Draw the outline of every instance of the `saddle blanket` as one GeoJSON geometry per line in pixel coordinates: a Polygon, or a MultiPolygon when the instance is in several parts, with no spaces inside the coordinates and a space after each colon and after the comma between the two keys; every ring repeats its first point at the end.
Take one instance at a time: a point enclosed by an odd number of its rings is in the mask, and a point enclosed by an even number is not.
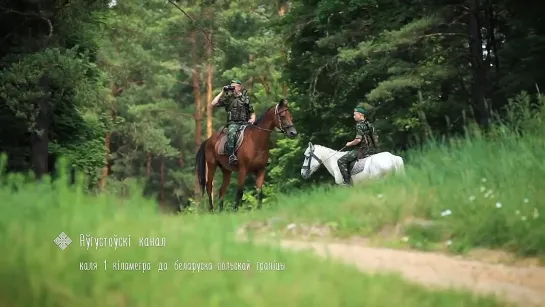
{"type": "Polygon", "coordinates": [[[351,175],[355,175],[363,171],[364,169],[366,159],[367,159],[372,156],[368,156],[368,157],[362,159],[358,159],[357,161],[349,163],[349,169],[351,169],[351,175]]]}
{"type": "MultiPolygon", "coordinates": [[[[221,136],[219,141],[216,144],[216,152],[220,155],[226,155],[230,154],[225,151],[225,146],[227,139],[227,127],[224,127],[221,132],[221,136]]],[[[237,138],[235,149],[235,153],[237,152],[243,142],[244,138],[244,132],[248,125],[244,125],[237,131],[236,136],[236,140],[237,138]]]]}

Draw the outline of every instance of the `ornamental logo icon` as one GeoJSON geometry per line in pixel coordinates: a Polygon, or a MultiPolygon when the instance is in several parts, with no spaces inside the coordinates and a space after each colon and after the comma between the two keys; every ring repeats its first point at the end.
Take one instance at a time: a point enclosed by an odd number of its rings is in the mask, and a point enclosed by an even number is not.
{"type": "Polygon", "coordinates": [[[64,250],[71,244],[72,240],[63,232],[62,232],[55,238],[54,243],[62,250],[64,250]]]}

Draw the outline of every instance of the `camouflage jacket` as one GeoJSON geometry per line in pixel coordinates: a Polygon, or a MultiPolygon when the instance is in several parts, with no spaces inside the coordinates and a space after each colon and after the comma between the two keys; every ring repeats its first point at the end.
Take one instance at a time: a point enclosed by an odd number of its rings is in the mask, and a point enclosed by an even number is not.
{"type": "Polygon", "coordinates": [[[220,99],[216,107],[224,107],[227,114],[227,123],[247,122],[250,118],[250,115],[255,112],[252,105],[251,105],[249,97],[245,94],[236,97],[233,92],[228,92],[220,99]]]}
{"type": "Polygon", "coordinates": [[[360,139],[362,140],[359,145],[360,148],[378,148],[378,136],[376,133],[375,129],[372,124],[370,124],[367,120],[363,120],[356,123],[356,138],[360,139]]]}

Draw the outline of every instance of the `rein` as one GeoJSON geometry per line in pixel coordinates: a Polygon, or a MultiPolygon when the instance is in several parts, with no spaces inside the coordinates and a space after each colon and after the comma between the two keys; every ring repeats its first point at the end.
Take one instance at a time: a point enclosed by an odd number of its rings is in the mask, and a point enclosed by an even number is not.
{"type": "MultiPolygon", "coordinates": [[[[284,126],[280,117],[280,113],[281,114],[288,110],[287,106],[284,110],[283,110],[280,112],[278,112],[278,103],[275,107],[275,115],[277,118],[280,125],[279,129],[281,133],[287,134],[286,129],[288,129],[294,126],[295,125],[290,125],[284,126]]],[[[254,124],[249,124],[252,126],[258,129],[265,131],[272,132],[276,130],[274,129],[268,129],[260,127],[254,124]]],[[[276,125],[275,128],[277,128],[276,125]]]]}
{"type": "Polygon", "coordinates": [[[312,158],[316,159],[319,163],[320,164],[318,166],[322,165],[324,162],[328,160],[335,155],[346,148],[346,145],[328,157],[326,159],[322,160],[314,154],[314,147],[311,151],[309,156],[308,157],[308,165],[303,165],[302,169],[311,171],[310,170],[310,166],[312,158]]]}

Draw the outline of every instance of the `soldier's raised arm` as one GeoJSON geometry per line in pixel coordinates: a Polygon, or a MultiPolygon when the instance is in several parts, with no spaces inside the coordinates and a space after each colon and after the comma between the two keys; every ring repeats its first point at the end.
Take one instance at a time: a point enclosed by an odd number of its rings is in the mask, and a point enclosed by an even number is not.
{"type": "Polygon", "coordinates": [[[225,86],[221,89],[223,90],[212,100],[211,105],[215,107],[220,107],[225,105],[226,100],[228,97],[226,94],[227,90],[229,86],[225,86]]]}
{"type": "Polygon", "coordinates": [[[248,111],[250,115],[250,118],[248,122],[252,124],[255,122],[256,118],[255,112],[252,104],[251,103],[249,96],[247,99],[248,107],[248,111]]]}

